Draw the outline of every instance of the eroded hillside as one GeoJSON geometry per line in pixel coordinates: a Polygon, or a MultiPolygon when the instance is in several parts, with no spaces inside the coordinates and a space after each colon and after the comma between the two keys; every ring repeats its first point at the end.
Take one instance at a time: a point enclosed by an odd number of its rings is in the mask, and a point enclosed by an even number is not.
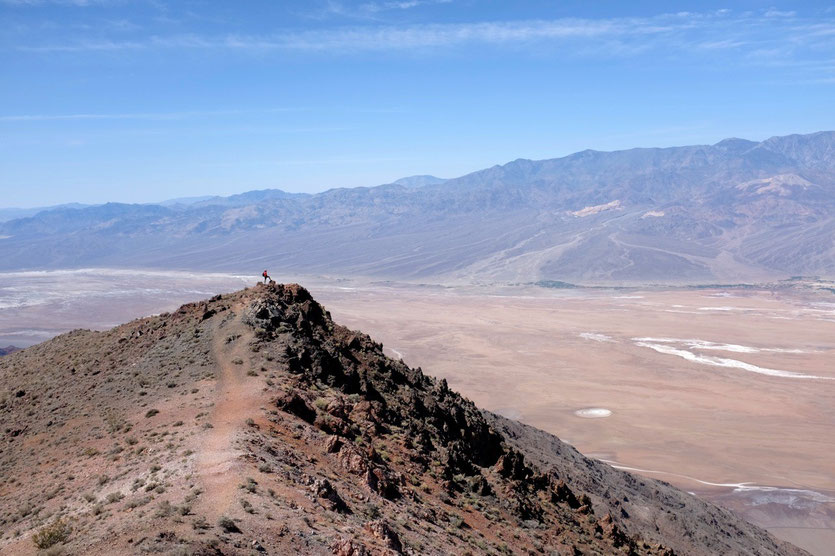
{"type": "Polygon", "coordinates": [[[576,554],[733,554],[801,554],[798,549],[779,543],[761,530],[664,483],[638,478],[585,458],[551,435],[484,413],[445,384],[382,354],[382,346],[363,334],[333,323],[328,313],[299,285],[262,286],[184,306],[175,312],[138,320],[104,332],[76,331],[0,359],[0,417],[4,424],[0,454],[0,553],[35,554],[38,546],[51,553],[312,554],[576,554]]]}

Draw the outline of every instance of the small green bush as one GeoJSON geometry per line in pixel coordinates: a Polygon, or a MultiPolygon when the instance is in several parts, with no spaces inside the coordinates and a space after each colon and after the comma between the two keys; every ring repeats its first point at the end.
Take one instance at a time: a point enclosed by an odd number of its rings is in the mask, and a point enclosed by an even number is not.
{"type": "Polygon", "coordinates": [[[49,525],[43,528],[33,536],[33,542],[38,549],[47,549],[59,543],[64,543],[69,537],[72,531],[71,526],[60,519],[49,525]]]}

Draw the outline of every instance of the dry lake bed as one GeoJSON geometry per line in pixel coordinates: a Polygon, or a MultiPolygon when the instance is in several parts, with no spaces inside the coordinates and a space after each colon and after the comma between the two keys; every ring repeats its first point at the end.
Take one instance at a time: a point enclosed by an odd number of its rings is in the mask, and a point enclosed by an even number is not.
{"type": "MultiPolygon", "coordinates": [[[[835,294],[771,289],[629,289],[453,288],[278,277],[306,284],[339,322],[364,331],[383,343],[389,354],[440,378],[485,408],[554,433],[586,454],[622,468],[665,481],[730,508],[781,537],[820,555],[835,547],[835,294]]],[[[256,283],[257,276],[94,269],[90,270],[0,274],[0,344],[30,345],[72,328],[105,328],[143,315],[170,310],[180,304],[256,283]]]]}

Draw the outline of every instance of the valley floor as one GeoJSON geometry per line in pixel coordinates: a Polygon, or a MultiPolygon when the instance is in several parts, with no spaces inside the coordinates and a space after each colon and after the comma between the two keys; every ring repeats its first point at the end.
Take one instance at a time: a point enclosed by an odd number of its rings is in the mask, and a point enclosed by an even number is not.
{"type": "MultiPolygon", "coordinates": [[[[364,331],[383,343],[390,355],[448,380],[450,385],[482,407],[554,433],[588,455],[666,481],[732,509],[776,535],[821,555],[835,542],[835,446],[831,435],[835,421],[835,298],[757,289],[645,290],[547,290],[539,288],[444,288],[328,281],[286,277],[306,284],[339,323],[364,331]]],[[[74,327],[102,328],[146,314],[169,310],[183,302],[254,283],[257,277],[99,270],[0,274],[0,344],[27,345],[74,327]]]]}

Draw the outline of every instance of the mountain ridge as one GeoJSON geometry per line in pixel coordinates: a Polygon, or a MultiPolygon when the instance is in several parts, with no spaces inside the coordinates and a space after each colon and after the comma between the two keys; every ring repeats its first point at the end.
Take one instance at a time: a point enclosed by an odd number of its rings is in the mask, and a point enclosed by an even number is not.
{"type": "Polygon", "coordinates": [[[78,266],[143,266],[241,271],[249,260],[272,261],[291,272],[321,273],[446,282],[529,282],[557,280],[589,283],[751,281],[785,278],[796,274],[835,276],[835,182],[835,131],[773,138],[758,143],[732,138],[710,145],[636,149],[608,152],[587,150],[560,158],[537,161],[520,159],[455,178],[413,186],[395,183],[365,188],[339,188],[312,195],[265,190],[179,207],[110,204],[78,210],[53,211],[0,224],[0,270],[78,266]],[[772,188],[745,189],[738,186],[760,180],[781,181],[772,188]],[[612,205],[616,210],[585,210],[612,205]]]}
{"type": "Polygon", "coordinates": [[[725,511],[659,481],[634,476],[584,457],[555,437],[480,410],[441,381],[383,355],[382,346],[366,335],[341,326],[300,285],[263,285],[184,306],[173,312],[134,321],[104,332],[74,331],[0,359],[0,414],[7,425],[0,454],[0,522],[6,532],[0,539],[0,553],[35,554],[35,545],[91,554],[163,552],[210,554],[288,553],[345,555],[407,553],[438,554],[465,551],[493,554],[525,552],[655,554],[805,554],[725,511]]]}

